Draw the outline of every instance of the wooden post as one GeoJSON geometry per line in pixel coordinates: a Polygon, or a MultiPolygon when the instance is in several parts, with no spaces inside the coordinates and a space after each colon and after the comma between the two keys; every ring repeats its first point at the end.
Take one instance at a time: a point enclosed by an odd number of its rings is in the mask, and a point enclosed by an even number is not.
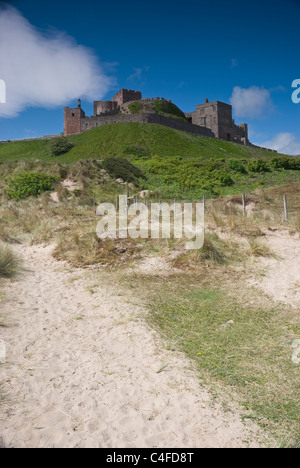
{"type": "Polygon", "coordinates": [[[287,196],[285,195],[283,195],[284,207],[284,214],[285,220],[287,223],[288,219],[288,211],[287,200],[287,196]]]}
{"type": "Polygon", "coordinates": [[[116,213],[120,212],[119,211],[119,197],[117,197],[116,200],[116,213]]]}
{"type": "Polygon", "coordinates": [[[243,215],[246,216],[246,198],[245,194],[242,194],[243,211],[243,215]]]}
{"type": "Polygon", "coordinates": [[[206,199],[205,195],[203,195],[203,200],[204,210],[205,212],[206,206],[206,199]]]}

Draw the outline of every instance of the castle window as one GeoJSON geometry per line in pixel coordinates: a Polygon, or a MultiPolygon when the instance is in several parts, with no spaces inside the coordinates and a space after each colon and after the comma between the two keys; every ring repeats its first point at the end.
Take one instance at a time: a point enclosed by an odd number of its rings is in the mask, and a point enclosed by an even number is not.
{"type": "Polygon", "coordinates": [[[90,129],[89,128],[89,124],[87,122],[85,125],[86,130],[90,129]]]}
{"type": "Polygon", "coordinates": [[[75,116],[75,112],[73,110],[72,112],[72,116],[74,117],[75,116]]]}

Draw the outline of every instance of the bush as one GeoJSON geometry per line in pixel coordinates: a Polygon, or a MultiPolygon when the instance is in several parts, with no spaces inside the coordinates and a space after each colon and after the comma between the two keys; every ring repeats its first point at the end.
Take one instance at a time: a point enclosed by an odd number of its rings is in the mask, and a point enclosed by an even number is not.
{"type": "Polygon", "coordinates": [[[126,182],[131,182],[136,184],[138,182],[138,178],[144,178],[142,171],[137,167],[133,165],[130,161],[124,158],[118,157],[113,157],[103,160],[103,168],[113,177],[118,178],[122,178],[126,182]]]}
{"type": "Polygon", "coordinates": [[[130,155],[134,156],[138,158],[148,158],[149,156],[149,150],[147,147],[140,145],[128,145],[130,146],[126,146],[123,151],[124,155],[130,155]]]}
{"type": "Polygon", "coordinates": [[[19,272],[21,268],[21,264],[20,260],[16,257],[12,250],[5,246],[0,245],[0,277],[3,278],[11,278],[17,275],[19,272]]]}
{"type": "Polygon", "coordinates": [[[247,174],[247,171],[245,167],[242,162],[236,159],[231,159],[230,161],[229,159],[228,165],[229,169],[230,169],[235,172],[237,172],[243,174],[247,174]]]}
{"type": "Polygon", "coordinates": [[[68,138],[62,136],[62,137],[55,138],[51,140],[50,145],[50,151],[52,156],[58,156],[66,153],[70,151],[70,149],[75,145],[67,139],[68,138]]]}
{"type": "Polygon", "coordinates": [[[50,191],[54,189],[54,183],[57,182],[58,178],[50,175],[40,173],[28,172],[28,173],[19,174],[15,178],[10,180],[8,184],[8,188],[6,191],[7,195],[13,200],[17,201],[26,198],[30,196],[37,196],[46,191],[50,191]]]}
{"type": "Polygon", "coordinates": [[[248,169],[252,172],[260,173],[269,171],[269,169],[268,165],[266,161],[261,159],[255,159],[257,160],[253,160],[248,163],[248,169]]]}
{"type": "Polygon", "coordinates": [[[291,170],[300,170],[300,159],[296,158],[282,157],[275,157],[277,158],[272,158],[271,163],[274,169],[276,170],[280,169],[291,170]]]}

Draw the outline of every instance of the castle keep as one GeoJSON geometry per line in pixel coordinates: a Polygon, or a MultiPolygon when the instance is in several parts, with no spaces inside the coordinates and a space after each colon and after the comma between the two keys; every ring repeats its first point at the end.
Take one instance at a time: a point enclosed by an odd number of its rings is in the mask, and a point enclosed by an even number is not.
{"type": "Polygon", "coordinates": [[[140,91],[121,89],[110,101],[94,101],[94,116],[87,117],[81,107],[81,102],[79,98],[77,108],[64,107],[64,135],[69,135],[81,133],[92,128],[113,123],[128,122],[153,123],[163,125],[197,135],[220,139],[246,145],[250,145],[248,138],[248,129],[247,124],[236,125],[232,117],[232,106],[218,101],[210,102],[206,99],[205,103],[196,106],[196,111],[185,114],[169,100],[162,98],[151,98],[143,99],[140,91]]]}

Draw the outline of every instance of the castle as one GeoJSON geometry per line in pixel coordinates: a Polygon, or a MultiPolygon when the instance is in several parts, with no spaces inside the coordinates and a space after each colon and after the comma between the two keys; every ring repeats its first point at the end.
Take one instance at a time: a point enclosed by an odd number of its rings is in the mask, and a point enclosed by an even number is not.
{"type": "Polygon", "coordinates": [[[64,135],[78,134],[98,126],[115,123],[126,122],[155,123],[197,135],[225,140],[245,145],[251,145],[248,139],[248,126],[244,123],[237,126],[232,117],[232,106],[218,101],[209,102],[207,98],[205,103],[196,106],[196,111],[189,113],[184,113],[169,100],[162,98],[151,98],[143,99],[140,91],[121,89],[110,101],[94,101],[94,116],[87,117],[81,107],[81,100],[79,99],[77,108],[64,107],[64,135]]]}

